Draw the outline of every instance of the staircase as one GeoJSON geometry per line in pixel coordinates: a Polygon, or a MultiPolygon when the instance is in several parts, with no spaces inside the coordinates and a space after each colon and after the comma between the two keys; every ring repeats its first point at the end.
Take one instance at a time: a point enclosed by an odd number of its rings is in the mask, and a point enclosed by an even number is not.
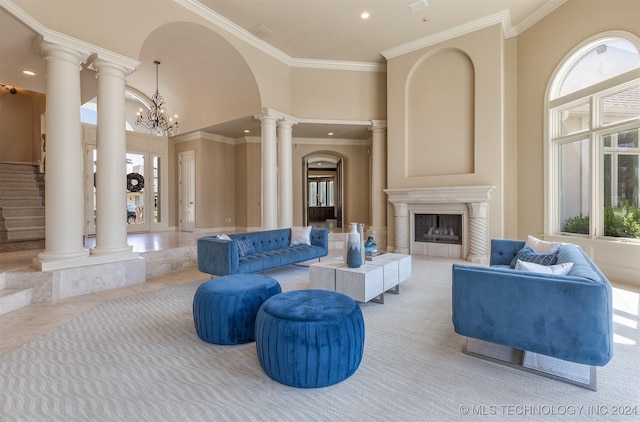
{"type": "Polygon", "coordinates": [[[0,243],[8,242],[44,239],[45,233],[44,194],[44,176],[36,172],[37,167],[32,165],[0,163],[0,243]]]}

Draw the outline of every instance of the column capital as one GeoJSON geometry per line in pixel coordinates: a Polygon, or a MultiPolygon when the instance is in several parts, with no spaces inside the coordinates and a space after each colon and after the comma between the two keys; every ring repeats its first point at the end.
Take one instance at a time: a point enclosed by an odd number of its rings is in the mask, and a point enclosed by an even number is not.
{"type": "Polygon", "coordinates": [[[271,122],[276,123],[279,119],[279,117],[265,112],[260,113],[256,114],[253,116],[256,120],[260,120],[262,122],[271,122]]]}
{"type": "Polygon", "coordinates": [[[128,68],[108,60],[99,57],[95,55],[90,57],[88,63],[88,67],[96,71],[97,73],[120,78],[124,80],[125,78],[130,72],[128,68]]]}
{"type": "Polygon", "coordinates": [[[386,130],[387,128],[387,121],[385,120],[373,120],[371,121],[372,125],[370,129],[371,131],[382,130],[386,130]]]}
{"type": "Polygon", "coordinates": [[[290,128],[298,124],[298,122],[287,118],[282,118],[278,120],[277,123],[278,128],[282,128],[280,127],[286,128],[290,128]]]}
{"type": "Polygon", "coordinates": [[[59,44],[47,41],[40,36],[34,44],[34,48],[39,51],[45,56],[45,60],[50,58],[54,58],[68,62],[78,67],[78,70],[81,70],[81,63],[85,61],[88,56],[87,52],[81,52],[59,44]]]}

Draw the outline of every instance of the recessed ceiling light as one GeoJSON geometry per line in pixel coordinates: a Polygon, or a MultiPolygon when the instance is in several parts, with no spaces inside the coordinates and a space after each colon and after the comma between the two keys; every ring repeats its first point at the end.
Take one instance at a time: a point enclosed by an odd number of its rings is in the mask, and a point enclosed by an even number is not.
{"type": "Polygon", "coordinates": [[[35,76],[36,74],[35,72],[28,70],[23,70],[22,73],[29,76],[35,76]]]}
{"type": "Polygon", "coordinates": [[[428,22],[430,19],[428,17],[424,17],[426,18],[423,18],[423,22],[428,22]]]}
{"type": "Polygon", "coordinates": [[[370,15],[368,12],[363,12],[361,15],[361,18],[363,19],[367,19],[371,16],[370,15]]]}
{"type": "Polygon", "coordinates": [[[333,132],[329,132],[328,135],[328,136],[332,136],[335,134],[333,132]]]}
{"type": "Polygon", "coordinates": [[[245,129],[244,132],[245,133],[250,133],[250,130],[249,129],[245,129]]]}
{"type": "Polygon", "coordinates": [[[320,162],[318,162],[317,165],[320,166],[323,164],[320,162]]]}

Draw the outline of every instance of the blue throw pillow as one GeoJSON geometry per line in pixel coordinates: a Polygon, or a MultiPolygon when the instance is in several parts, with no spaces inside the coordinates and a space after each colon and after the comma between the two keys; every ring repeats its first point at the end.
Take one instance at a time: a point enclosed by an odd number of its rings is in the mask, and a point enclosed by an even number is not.
{"type": "Polygon", "coordinates": [[[520,250],[510,264],[511,268],[515,268],[517,261],[520,260],[524,262],[529,262],[541,265],[552,265],[556,264],[557,260],[557,254],[536,254],[531,248],[525,247],[520,250]]]}
{"type": "Polygon", "coordinates": [[[239,257],[244,257],[248,255],[249,254],[254,253],[254,249],[253,244],[251,240],[247,238],[237,240],[238,246],[239,257]]]}

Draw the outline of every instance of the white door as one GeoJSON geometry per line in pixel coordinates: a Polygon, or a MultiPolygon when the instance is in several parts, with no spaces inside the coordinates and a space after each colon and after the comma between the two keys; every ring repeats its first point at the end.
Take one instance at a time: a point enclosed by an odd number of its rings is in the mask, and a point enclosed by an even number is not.
{"type": "Polygon", "coordinates": [[[195,150],[179,153],[179,179],[178,183],[179,191],[179,207],[180,211],[179,220],[179,226],[181,231],[193,232],[195,229],[195,150]]]}

